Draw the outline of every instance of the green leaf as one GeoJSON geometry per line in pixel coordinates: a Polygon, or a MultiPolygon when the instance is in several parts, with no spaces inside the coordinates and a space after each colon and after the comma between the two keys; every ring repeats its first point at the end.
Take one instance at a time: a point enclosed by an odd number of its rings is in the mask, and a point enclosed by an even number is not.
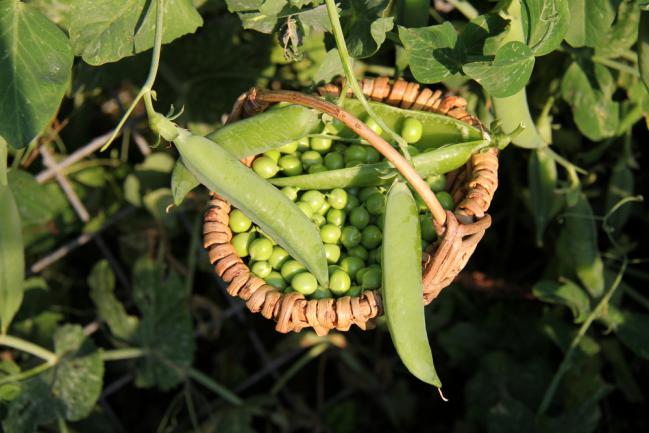
{"type": "Polygon", "coordinates": [[[207,135],[207,138],[217,143],[223,148],[238,159],[259,154],[295,141],[305,136],[314,130],[320,123],[320,117],[317,111],[298,105],[290,105],[283,107],[277,107],[256,115],[230,124],[207,135]]]}
{"type": "Polygon", "coordinates": [[[436,372],[426,330],[423,299],[423,287],[421,269],[421,244],[420,227],[416,202],[407,185],[397,180],[390,189],[387,198],[381,260],[383,274],[382,289],[383,305],[390,334],[394,345],[403,363],[414,376],[427,383],[440,388],[442,384],[436,372]]]}
{"type": "Polygon", "coordinates": [[[254,0],[250,1],[244,0],[226,0],[228,8],[231,12],[237,12],[242,22],[244,29],[248,29],[255,30],[262,33],[272,33],[277,25],[278,17],[288,5],[287,0],[254,0]]]}
{"type": "Polygon", "coordinates": [[[60,359],[57,365],[52,386],[52,395],[62,403],[62,410],[66,418],[71,421],[79,420],[88,416],[99,398],[103,385],[104,364],[92,341],[86,338],[82,327],[78,325],[64,325],[58,329],[54,336],[54,342],[55,352],[60,359]]]}
{"type": "Polygon", "coordinates": [[[142,314],[142,318],[135,337],[147,354],[139,364],[136,376],[136,384],[141,387],[156,386],[162,390],[167,390],[177,385],[183,378],[183,370],[191,365],[195,348],[192,323],[187,297],[182,280],[173,270],[165,277],[161,266],[149,259],[143,258],[136,262],[133,271],[133,294],[135,302],[142,314]]]}
{"type": "Polygon", "coordinates": [[[50,196],[42,185],[40,185],[30,173],[22,170],[14,169],[9,172],[8,177],[9,183],[17,205],[20,216],[24,225],[35,225],[44,224],[53,218],[54,214],[50,204],[50,196]]]}
{"type": "MultiPolygon", "coordinates": [[[[70,38],[75,54],[82,57],[84,61],[92,65],[99,65],[121,59],[152,48],[154,39],[157,4],[156,0],[80,0],[75,2],[70,27],[70,38]]],[[[186,34],[195,32],[202,24],[202,19],[190,0],[165,0],[164,7],[163,43],[168,43],[186,34]]]]}
{"type": "Polygon", "coordinates": [[[69,25],[72,13],[72,8],[76,0],[28,0],[28,3],[36,8],[47,17],[66,31],[69,29],[69,25]]]}
{"type": "Polygon", "coordinates": [[[327,52],[325,57],[320,64],[314,76],[313,80],[316,84],[322,82],[327,83],[332,81],[334,77],[344,75],[343,67],[340,58],[338,50],[335,47],[327,52]]]}
{"type": "Polygon", "coordinates": [[[567,32],[570,21],[570,12],[568,0],[525,0],[521,2],[522,12],[522,22],[527,44],[536,57],[548,54],[558,48],[567,32]]]}
{"type": "Polygon", "coordinates": [[[497,48],[497,40],[507,28],[509,22],[496,14],[484,14],[473,19],[465,25],[459,37],[458,44],[462,53],[464,58],[471,55],[477,56],[490,55],[495,55],[497,48]]]}
{"type": "Polygon", "coordinates": [[[568,43],[575,48],[584,46],[597,47],[602,38],[609,32],[615,19],[615,5],[619,0],[614,2],[609,0],[568,0],[570,12],[570,23],[565,38],[568,43]]]}
{"type": "Polygon", "coordinates": [[[90,296],[96,308],[99,318],[107,323],[112,334],[116,337],[123,340],[130,341],[138,325],[138,318],[127,314],[123,304],[116,298],[114,293],[115,283],[115,276],[107,260],[101,260],[95,264],[88,278],[88,284],[91,289],[90,296]]]}
{"type": "Polygon", "coordinates": [[[542,280],[535,284],[532,290],[534,295],[539,299],[545,302],[558,304],[567,306],[571,309],[575,323],[582,323],[587,317],[590,311],[590,299],[580,286],[569,280],[565,280],[561,282],[546,280],[542,280]]]}
{"type": "Polygon", "coordinates": [[[193,174],[189,171],[180,158],[176,162],[176,163],[172,172],[171,181],[171,188],[174,204],[179,207],[186,195],[192,190],[200,184],[200,183],[193,174]]]}
{"type": "Polygon", "coordinates": [[[598,141],[613,136],[617,131],[619,119],[619,103],[612,99],[616,86],[610,71],[603,65],[585,62],[573,62],[564,75],[561,86],[561,93],[564,100],[571,106],[575,122],[582,134],[594,141],[598,141]]]}
{"type": "Polygon", "coordinates": [[[331,25],[325,5],[322,5],[317,7],[298,12],[294,15],[304,27],[310,28],[311,30],[321,32],[331,32],[331,25]]]}
{"type": "Polygon", "coordinates": [[[557,176],[556,163],[546,148],[541,148],[531,151],[528,163],[528,178],[530,194],[530,201],[531,211],[534,219],[537,245],[542,246],[545,229],[558,208],[555,204],[560,198],[555,192],[557,181],[557,176]]]}
{"type": "Polygon", "coordinates": [[[635,44],[638,34],[638,29],[640,18],[640,9],[637,0],[621,0],[613,25],[602,34],[595,48],[596,54],[611,57],[616,57],[621,55],[635,44]]]}
{"type": "Polygon", "coordinates": [[[630,349],[638,356],[644,359],[649,359],[649,314],[630,312],[632,311],[621,310],[609,305],[607,313],[600,318],[606,325],[613,329],[621,342],[630,349]]]}
{"type": "Polygon", "coordinates": [[[534,56],[530,48],[521,42],[516,41],[512,41],[499,48],[493,61],[489,62],[482,61],[478,62],[473,62],[463,65],[463,70],[467,75],[475,80],[485,88],[492,96],[500,98],[508,97],[513,95],[525,87],[531,75],[534,64],[534,56]]]}
{"type": "Polygon", "coordinates": [[[557,255],[561,269],[571,274],[576,274],[592,297],[597,300],[604,292],[604,281],[603,264],[598,247],[597,231],[592,209],[585,195],[580,193],[575,204],[567,208],[563,217],[564,221],[556,246],[557,255]]]}
{"type": "Polygon", "coordinates": [[[14,148],[23,148],[37,137],[55,115],[70,80],[73,57],[69,42],[62,31],[33,7],[17,0],[0,0],[0,49],[0,102],[3,114],[0,118],[0,134],[14,148]]]}
{"type": "Polygon", "coordinates": [[[456,49],[457,33],[449,21],[443,24],[420,28],[412,28],[398,27],[399,37],[408,55],[410,68],[416,80],[421,83],[435,83],[460,72],[462,60],[460,53],[456,49]]]}
{"type": "Polygon", "coordinates": [[[24,259],[21,220],[17,206],[10,188],[0,183],[0,333],[6,333],[13,318],[20,307],[23,297],[23,283],[25,266],[24,259]]]}
{"type": "MultiPolygon", "coordinates": [[[[15,399],[21,393],[21,386],[20,382],[11,382],[9,383],[3,383],[0,387],[0,403],[7,402],[15,399]]],[[[0,381],[7,378],[7,377],[14,376],[20,373],[20,367],[14,362],[10,360],[2,360],[0,363],[0,381]]]]}
{"type": "MultiPolygon", "coordinates": [[[[620,200],[630,197],[634,194],[634,176],[627,164],[627,157],[623,153],[613,167],[606,194],[606,199],[605,208],[608,213],[620,200]]],[[[633,207],[633,203],[628,203],[618,208],[606,221],[613,229],[614,236],[619,235],[621,230],[626,223],[631,214],[633,207]]]]}
{"type": "Polygon", "coordinates": [[[642,81],[649,93],[649,10],[645,10],[641,12],[639,28],[637,48],[638,58],[638,65],[642,81]]]}
{"type": "Polygon", "coordinates": [[[35,433],[38,426],[45,424],[52,421],[56,418],[57,408],[57,402],[51,398],[51,393],[50,386],[39,378],[35,378],[22,383],[20,395],[9,403],[6,416],[2,422],[3,431],[14,433],[35,433]]]}
{"type": "Polygon", "coordinates": [[[394,25],[394,18],[389,16],[384,16],[384,13],[389,4],[388,0],[349,0],[347,12],[341,18],[341,23],[349,53],[353,58],[366,58],[376,53],[385,40],[386,33],[392,29],[394,25]]]}

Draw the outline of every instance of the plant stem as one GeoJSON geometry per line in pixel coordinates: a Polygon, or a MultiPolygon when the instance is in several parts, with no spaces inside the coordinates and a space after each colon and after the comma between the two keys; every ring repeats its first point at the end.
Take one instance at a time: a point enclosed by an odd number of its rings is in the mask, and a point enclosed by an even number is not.
{"type": "Polygon", "coordinates": [[[150,93],[156,78],[159,65],[162,41],[163,33],[164,9],[164,0],[156,0],[156,25],[154,42],[151,62],[148,75],[144,84],[136,96],[128,109],[121,119],[111,136],[101,149],[102,153],[110,146],[117,136],[141,99],[147,95],[149,98],[149,105],[146,97],[145,100],[146,107],[149,112],[150,97],[150,93]]]}
{"type": "Polygon", "coordinates": [[[445,0],[461,13],[469,20],[475,19],[479,14],[476,8],[467,0],[445,0]]]}
{"type": "Polygon", "coordinates": [[[541,403],[537,411],[538,416],[543,415],[547,410],[562,378],[569,368],[571,359],[573,354],[588,330],[595,319],[597,319],[607,306],[609,301],[622,281],[622,278],[626,270],[628,261],[625,256],[620,269],[615,279],[608,290],[601,299],[582,325],[571,342],[565,355],[560,365],[544,395],[541,403]]]}
{"type": "Polygon", "coordinates": [[[104,361],[115,361],[132,359],[139,358],[146,356],[146,352],[140,348],[125,348],[123,349],[118,349],[100,352],[101,359],[104,361]]]}
{"type": "Polygon", "coordinates": [[[351,87],[354,94],[370,117],[376,121],[379,126],[395,140],[409,163],[411,159],[407,149],[407,144],[404,139],[389,128],[378,115],[376,115],[369,105],[354,75],[350,56],[345,41],[336,5],[334,0],[325,0],[328,15],[332,26],[332,30],[346,78],[351,87]]]}
{"type": "Polygon", "coordinates": [[[8,185],[7,172],[8,150],[8,146],[6,140],[0,135],[0,186],[4,186],[8,185]]]}
{"type": "Polygon", "coordinates": [[[8,335],[0,335],[0,346],[4,346],[9,347],[28,353],[44,360],[53,365],[58,362],[58,356],[54,353],[42,347],[22,339],[8,335]]]}
{"type": "Polygon", "coordinates": [[[190,366],[186,371],[188,377],[194,380],[232,404],[239,406],[243,404],[243,401],[238,396],[228,389],[218,383],[208,376],[190,366]]]}
{"type": "Polygon", "coordinates": [[[0,379],[0,386],[8,383],[12,383],[22,381],[31,377],[35,376],[48,370],[53,367],[57,363],[44,362],[33,368],[17,374],[4,377],[0,379]]]}
{"type": "Polygon", "coordinates": [[[601,56],[594,55],[591,58],[593,62],[598,63],[613,69],[626,73],[630,74],[635,77],[639,77],[640,76],[639,72],[636,68],[626,64],[619,62],[618,61],[601,56]]]}

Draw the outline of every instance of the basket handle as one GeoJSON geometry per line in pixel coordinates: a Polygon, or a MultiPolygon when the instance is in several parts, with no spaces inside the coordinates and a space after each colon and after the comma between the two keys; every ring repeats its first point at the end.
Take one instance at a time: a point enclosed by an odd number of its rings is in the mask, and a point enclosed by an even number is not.
{"type": "Polygon", "coordinates": [[[435,222],[436,230],[440,236],[443,232],[447,217],[446,212],[428,185],[402,155],[380,136],[372,130],[363,122],[355,116],[336,105],[320,98],[294,91],[284,90],[265,90],[253,88],[248,94],[249,101],[253,103],[268,103],[289,102],[315,109],[338,119],[350,128],[359,136],[364,139],[394,165],[401,174],[413,187],[423,200],[430,211],[435,222]]]}

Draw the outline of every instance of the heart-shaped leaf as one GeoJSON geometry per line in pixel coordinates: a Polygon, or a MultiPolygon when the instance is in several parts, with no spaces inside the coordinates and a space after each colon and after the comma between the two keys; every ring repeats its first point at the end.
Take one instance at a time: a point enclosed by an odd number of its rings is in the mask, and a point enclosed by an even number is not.
{"type": "Polygon", "coordinates": [[[399,37],[408,55],[410,68],[415,78],[422,83],[435,83],[459,72],[462,64],[462,56],[456,49],[457,33],[449,21],[443,24],[419,28],[411,28],[399,27],[399,37]]]}

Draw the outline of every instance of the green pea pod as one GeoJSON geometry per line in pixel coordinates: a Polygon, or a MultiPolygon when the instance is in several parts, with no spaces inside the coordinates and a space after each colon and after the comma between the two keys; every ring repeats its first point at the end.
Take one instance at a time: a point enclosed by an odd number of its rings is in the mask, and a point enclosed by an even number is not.
{"type": "Polygon", "coordinates": [[[174,142],[186,166],[202,184],[224,197],[244,213],[267,234],[314,274],[322,286],[327,287],[328,274],[325,250],[318,231],[315,226],[296,205],[277,189],[256,174],[218,144],[204,137],[191,134],[187,131],[179,128],[179,133],[174,142]]]}
{"type": "Polygon", "coordinates": [[[5,334],[11,321],[21,305],[23,297],[24,259],[21,220],[15,200],[9,186],[0,183],[0,333],[5,334]]]}
{"type": "Polygon", "coordinates": [[[531,151],[528,163],[528,178],[530,194],[530,205],[534,220],[536,232],[536,241],[539,246],[543,246],[543,236],[546,228],[554,213],[557,208],[554,203],[558,198],[555,193],[557,178],[556,162],[545,148],[540,148],[535,150],[531,151]]]}
{"type": "Polygon", "coordinates": [[[638,63],[641,79],[649,92],[649,9],[641,12],[639,27],[637,44],[638,58],[638,63]]]}
{"type": "Polygon", "coordinates": [[[423,298],[423,288],[421,268],[421,246],[420,227],[416,202],[407,186],[403,182],[395,181],[388,194],[385,215],[382,251],[382,291],[384,311],[392,341],[403,363],[413,375],[425,382],[440,388],[441,383],[435,369],[426,331],[423,298]]]}
{"type": "Polygon", "coordinates": [[[182,161],[182,159],[178,159],[176,162],[172,172],[171,181],[171,190],[175,206],[179,206],[189,192],[200,184],[194,175],[190,172],[182,161]]]}
{"type": "MultiPolygon", "coordinates": [[[[292,186],[307,189],[327,189],[353,187],[374,186],[388,183],[398,173],[388,161],[374,164],[365,164],[353,167],[297,176],[270,179],[271,183],[279,187],[292,186]]],[[[462,166],[468,161],[472,154],[491,145],[488,140],[474,141],[443,146],[420,154],[412,158],[415,169],[421,177],[437,174],[444,174],[462,166]]]]}
{"type": "Polygon", "coordinates": [[[604,292],[604,267],[598,247],[597,232],[592,209],[585,195],[582,192],[578,194],[576,204],[565,209],[564,224],[559,236],[556,247],[561,272],[575,274],[583,284],[593,298],[597,300],[604,292]]]}
{"type": "MultiPolygon", "coordinates": [[[[449,116],[424,111],[403,109],[376,102],[369,102],[372,109],[385,122],[388,127],[397,132],[401,130],[405,118],[413,118],[419,120],[423,126],[421,139],[413,145],[421,149],[436,147],[451,143],[458,143],[483,139],[482,132],[477,128],[449,116]]],[[[358,100],[351,98],[347,98],[343,106],[345,110],[362,119],[366,116],[364,108],[358,100]]],[[[384,130],[381,135],[387,140],[392,139],[384,130]]],[[[346,135],[353,135],[352,131],[346,129],[346,135]]],[[[345,132],[340,135],[345,136],[345,132]]]]}
{"type": "Polygon", "coordinates": [[[207,138],[217,143],[223,148],[239,159],[259,154],[297,140],[312,132],[320,123],[320,117],[317,111],[298,105],[290,105],[286,106],[279,106],[251,117],[234,122],[208,135],[207,138]]]}

